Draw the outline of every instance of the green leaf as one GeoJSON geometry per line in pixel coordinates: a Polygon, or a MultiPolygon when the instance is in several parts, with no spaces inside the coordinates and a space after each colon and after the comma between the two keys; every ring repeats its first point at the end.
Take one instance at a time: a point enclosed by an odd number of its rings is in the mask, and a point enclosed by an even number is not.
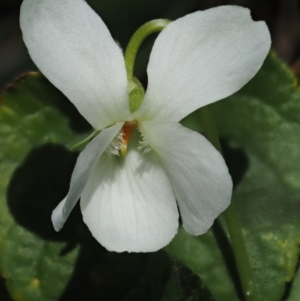
{"type": "Polygon", "coordinates": [[[63,243],[47,242],[31,234],[26,230],[15,224],[12,225],[7,233],[6,238],[0,250],[1,258],[0,265],[1,271],[7,279],[7,286],[14,300],[56,300],[62,292],[63,292],[73,270],[74,263],[77,256],[77,249],[63,258],[59,255],[63,247],[63,243]]]}
{"type": "Polygon", "coordinates": [[[192,301],[199,301],[197,300],[206,301],[214,301],[214,299],[209,291],[200,278],[191,272],[191,270],[184,266],[178,263],[173,262],[170,273],[170,277],[166,285],[162,301],[183,301],[187,300],[192,301]]]}
{"type": "Polygon", "coordinates": [[[257,286],[261,300],[267,296],[271,300],[280,300],[286,288],[286,283],[292,281],[298,260],[300,239],[299,200],[299,193],[296,194],[280,191],[273,187],[273,191],[258,190],[254,192],[240,192],[236,194],[235,198],[243,224],[246,243],[256,279],[257,286]]]}
{"type": "Polygon", "coordinates": [[[288,301],[299,301],[300,299],[300,274],[299,269],[293,281],[290,293],[287,299],[284,300],[288,301]]]}
{"type": "Polygon", "coordinates": [[[256,277],[261,301],[268,296],[268,300],[279,300],[284,292],[286,282],[290,282],[294,274],[299,252],[300,234],[300,225],[298,215],[300,204],[299,196],[300,188],[300,163],[299,158],[300,134],[300,93],[296,85],[297,81],[293,75],[274,55],[270,55],[265,62],[264,66],[255,78],[239,92],[226,101],[219,103],[215,106],[221,135],[227,138],[229,142],[242,148],[245,152],[249,161],[249,167],[235,194],[235,200],[239,208],[245,230],[247,245],[256,277]]]}
{"type": "Polygon", "coordinates": [[[59,255],[65,244],[56,242],[47,241],[23,228],[15,221],[8,208],[6,199],[8,183],[14,172],[24,161],[31,150],[36,147],[48,143],[61,144],[69,147],[83,137],[71,131],[68,119],[60,113],[53,107],[49,106],[50,102],[66,101],[60,92],[59,92],[40,75],[36,73],[28,73],[19,78],[13,85],[8,86],[0,102],[0,134],[1,140],[0,163],[0,273],[6,279],[6,283],[10,293],[14,300],[27,301],[43,300],[48,301],[56,300],[64,289],[71,275],[78,251],[73,251],[64,257],[59,255]]]}
{"type": "Polygon", "coordinates": [[[166,247],[166,251],[170,254],[171,257],[177,259],[188,267],[197,275],[202,279],[204,284],[208,287],[215,299],[220,301],[225,300],[238,300],[238,299],[230,273],[227,267],[215,236],[211,230],[207,233],[199,237],[189,235],[184,229],[180,228],[177,235],[173,241],[166,247]]]}
{"type": "Polygon", "coordinates": [[[138,287],[126,299],[126,301],[141,301],[139,300],[147,301],[187,301],[185,300],[194,301],[215,301],[207,287],[203,284],[202,280],[189,269],[178,262],[173,260],[164,252],[161,251],[150,255],[148,261],[148,265],[145,277],[138,287]]]}
{"type": "Polygon", "coordinates": [[[231,144],[242,148],[245,152],[250,162],[250,167],[245,176],[238,190],[253,190],[253,183],[256,189],[272,190],[275,187],[292,192],[300,190],[299,155],[299,146],[300,138],[299,134],[300,124],[300,96],[299,89],[296,85],[296,79],[288,69],[277,59],[273,56],[269,56],[261,70],[254,79],[239,92],[228,99],[221,101],[214,106],[221,136],[226,137],[231,144]],[[260,176],[261,180],[253,182],[256,176],[260,176]]]}
{"type": "MultiPolygon", "coordinates": [[[[287,67],[271,54],[266,60],[262,68],[252,81],[237,93],[232,96],[213,105],[220,134],[227,142],[232,149],[242,148],[248,160],[248,168],[241,181],[235,190],[233,200],[237,204],[250,260],[255,276],[260,300],[276,301],[280,300],[285,290],[286,283],[292,280],[299,255],[300,233],[299,211],[300,207],[299,193],[300,189],[300,162],[299,157],[300,135],[300,94],[294,77],[287,67]]],[[[167,249],[170,254],[188,266],[203,279],[217,300],[238,300],[239,285],[236,281],[236,271],[232,261],[224,260],[218,245],[220,238],[219,234],[215,235],[210,231],[205,235],[198,238],[192,237],[181,230],[176,238],[167,249]]],[[[201,131],[201,126],[198,121],[200,112],[196,112],[183,122],[196,130],[201,131]]],[[[233,160],[233,169],[241,162],[233,160]]]]}

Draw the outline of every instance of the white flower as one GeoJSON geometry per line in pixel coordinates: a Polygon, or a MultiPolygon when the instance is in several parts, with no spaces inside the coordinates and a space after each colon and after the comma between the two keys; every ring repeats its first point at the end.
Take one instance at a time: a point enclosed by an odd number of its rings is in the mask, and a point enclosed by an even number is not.
{"type": "Polygon", "coordinates": [[[21,10],[21,26],[25,43],[34,62],[46,77],[66,95],[94,128],[102,131],[79,155],[72,177],[68,195],[55,209],[52,218],[55,229],[60,230],[80,196],[83,218],[93,235],[106,249],[115,251],[144,252],[155,251],[168,244],[177,232],[178,224],[178,204],[184,229],[195,236],[205,233],[219,214],[226,209],[230,202],[232,191],[232,182],[223,158],[215,148],[201,135],[182,126],[177,122],[195,110],[233,94],[252,78],[260,68],[270,48],[270,34],[264,22],[253,22],[248,9],[235,6],[223,6],[190,14],[171,23],[160,33],[154,44],[147,69],[149,81],[143,103],[135,113],[130,113],[127,77],[122,52],[112,38],[106,26],[96,13],[82,0],[24,0],[21,10]],[[143,137],[143,145],[152,150],[148,152],[139,150],[137,140],[141,140],[137,131],[133,133],[126,157],[120,157],[106,154],[109,149],[126,147],[128,139],[119,133],[136,125],[143,137]]]}

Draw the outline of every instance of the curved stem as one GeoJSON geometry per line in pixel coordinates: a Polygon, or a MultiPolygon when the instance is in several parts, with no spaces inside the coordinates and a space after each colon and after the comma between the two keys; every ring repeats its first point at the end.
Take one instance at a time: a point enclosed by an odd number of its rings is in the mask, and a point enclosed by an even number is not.
{"type": "Polygon", "coordinates": [[[95,131],[90,135],[86,138],[80,142],[74,145],[69,148],[70,151],[74,151],[84,145],[88,143],[96,136],[101,132],[98,130],[96,131],[95,131]]]}
{"type": "MultiPolygon", "coordinates": [[[[250,264],[245,244],[237,211],[234,203],[232,201],[230,205],[224,213],[231,241],[231,243],[240,279],[244,293],[245,299],[248,301],[257,301],[257,293],[252,270],[250,264]]],[[[209,105],[200,110],[200,115],[206,135],[207,139],[213,144],[218,151],[222,154],[222,151],[219,140],[216,126],[213,114],[209,105]]]]}
{"type": "Polygon", "coordinates": [[[153,20],[146,23],[137,30],[130,40],[127,47],[124,55],[127,73],[128,79],[132,81],[133,77],[134,65],[137,52],[140,46],[145,39],[147,37],[151,34],[162,30],[171,22],[170,20],[162,19],[156,19],[158,20],[153,20]]]}

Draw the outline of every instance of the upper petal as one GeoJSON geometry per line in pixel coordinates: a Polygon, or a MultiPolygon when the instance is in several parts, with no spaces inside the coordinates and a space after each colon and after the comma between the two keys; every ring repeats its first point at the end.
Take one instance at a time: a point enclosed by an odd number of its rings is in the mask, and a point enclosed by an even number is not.
{"type": "Polygon", "coordinates": [[[100,18],[88,5],[84,0],[24,0],[21,9],[20,22],[24,41],[34,62],[45,76],[72,101],[79,111],[90,123],[95,129],[101,129],[116,122],[124,120],[129,113],[126,70],[122,52],[112,38],[106,26],[100,18]]]}
{"type": "Polygon", "coordinates": [[[106,248],[111,251],[124,252],[122,251],[135,252],[150,252],[155,251],[167,245],[176,234],[178,226],[178,212],[173,192],[169,182],[154,153],[143,154],[132,147],[133,141],[131,141],[129,151],[125,158],[103,155],[97,164],[81,198],[81,208],[84,220],[94,237],[106,248]]]}
{"type": "Polygon", "coordinates": [[[145,138],[157,154],[160,162],[164,169],[173,188],[179,206],[184,228],[191,234],[198,235],[205,233],[211,226],[215,218],[223,211],[227,208],[230,203],[232,192],[232,181],[223,158],[219,152],[201,135],[182,126],[175,122],[161,122],[154,121],[150,122],[142,122],[141,129],[145,138]]]}
{"type": "Polygon", "coordinates": [[[149,80],[148,87],[144,101],[139,111],[139,115],[146,115],[146,119],[157,118],[166,120],[179,121],[194,110],[226,97],[237,91],[251,79],[261,67],[264,60],[270,48],[270,36],[266,23],[252,21],[249,10],[238,6],[221,6],[204,11],[200,11],[190,14],[171,23],[162,31],[156,40],[151,54],[148,66],[148,76],[149,80]]]}
{"type": "Polygon", "coordinates": [[[105,129],[95,138],[90,142],[80,154],[77,160],[72,176],[71,180],[70,187],[68,194],[59,204],[55,209],[52,214],[52,223],[56,231],[60,231],[63,226],[69,215],[79,199],[85,187],[89,177],[92,172],[95,165],[99,158],[103,153],[116,135],[119,132],[123,125],[123,123],[119,123],[109,128],[105,129]]]}

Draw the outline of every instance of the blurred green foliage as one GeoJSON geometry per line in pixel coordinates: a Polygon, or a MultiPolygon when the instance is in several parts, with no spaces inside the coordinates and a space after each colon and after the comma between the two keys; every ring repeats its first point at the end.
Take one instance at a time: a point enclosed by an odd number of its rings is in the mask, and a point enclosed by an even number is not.
{"type": "MultiPolygon", "coordinates": [[[[10,210],[14,204],[7,204],[7,196],[8,182],[14,172],[33,148],[46,143],[68,145],[74,143],[78,137],[70,129],[67,119],[54,109],[46,106],[40,100],[50,96],[46,86],[42,86],[38,74],[33,73],[23,76],[16,85],[8,87],[7,93],[3,96],[0,108],[0,133],[1,139],[0,166],[0,208],[0,273],[6,280],[7,286],[14,300],[56,300],[65,288],[73,269],[77,252],[74,251],[66,256],[59,256],[64,246],[63,243],[45,241],[44,239],[35,235],[18,225],[12,216],[10,210]]],[[[40,202],[45,202],[41,198],[40,202]]]]}
{"type": "Polygon", "coordinates": [[[295,279],[293,281],[292,289],[290,294],[287,300],[288,301],[296,301],[300,300],[300,274],[298,270],[296,277],[295,275],[295,279]]]}

